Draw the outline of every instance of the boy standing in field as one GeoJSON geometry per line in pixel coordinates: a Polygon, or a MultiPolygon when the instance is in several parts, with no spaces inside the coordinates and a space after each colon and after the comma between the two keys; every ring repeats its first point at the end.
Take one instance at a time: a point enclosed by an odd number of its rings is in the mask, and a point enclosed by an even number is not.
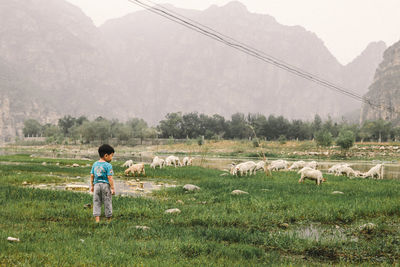
{"type": "Polygon", "coordinates": [[[91,192],[93,192],[93,214],[96,222],[100,222],[101,208],[102,203],[104,203],[105,216],[109,221],[112,216],[112,197],[115,193],[114,183],[113,178],[113,171],[111,163],[114,153],[114,149],[110,145],[104,144],[99,147],[98,151],[100,159],[93,164],[91,171],[91,192]]]}

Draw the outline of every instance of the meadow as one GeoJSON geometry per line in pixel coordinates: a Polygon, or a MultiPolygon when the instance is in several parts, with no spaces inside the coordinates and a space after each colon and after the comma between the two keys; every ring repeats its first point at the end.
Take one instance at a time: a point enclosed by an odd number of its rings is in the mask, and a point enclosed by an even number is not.
{"type": "MultiPolygon", "coordinates": [[[[113,201],[113,221],[96,224],[93,219],[91,209],[84,206],[92,201],[91,194],[37,189],[23,186],[24,181],[33,184],[51,183],[55,184],[75,181],[78,175],[82,181],[87,181],[91,161],[81,160],[31,157],[27,154],[0,156],[0,265],[35,265],[68,266],[72,265],[129,266],[276,266],[366,265],[398,265],[400,257],[400,187],[398,180],[351,179],[341,176],[324,175],[328,181],[320,186],[307,179],[303,185],[298,183],[299,175],[294,172],[274,172],[271,177],[262,172],[250,177],[220,176],[223,171],[195,166],[180,168],[151,169],[146,166],[146,176],[139,179],[150,181],[160,181],[177,185],[177,187],[154,191],[150,197],[130,197],[114,196],[113,201]],[[188,183],[199,186],[201,190],[187,193],[181,186],[188,183]],[[166,214],[165,210],[179,207],[181,214],[166,214]],[[242,195],[231,195],[232,191],[238,189],[249,193],[242,195]],[[7,242],[7,236],[18,237],[20,242],[7,242]],[[77,163],[84,167],[71,168],[72,163],[77,163]],[[373,227],[361,228],[367,223],[374,223],[373,227]],[[135,226],[148,226],[148,230],[139,229],[135,226]],[[339,190],[344,194],[331,194],[339,190]]],[[[113,163],[117,179],[132,179],[123,176],[122,162],[117,161],[113,163]]]]}

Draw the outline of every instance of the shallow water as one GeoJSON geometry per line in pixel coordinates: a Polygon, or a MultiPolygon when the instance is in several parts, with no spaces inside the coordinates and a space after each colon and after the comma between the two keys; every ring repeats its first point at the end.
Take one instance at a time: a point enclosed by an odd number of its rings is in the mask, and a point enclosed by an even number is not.
{"type": "MultiPolygon", "coordinates": [[[[133,197],[144,196],[148,195],[154,191],[159,190],[164,188],[177,187],[173,184],[160,183],[156,183],[151,181],[143,181],[131,180],[127,181],[114,178],[114,182],[116,193],[116,195],[125,196],[129,196],[133,197]]],[[[90,185],[90,181],[88,178],[86,182],[80,182],[57,184],[43,184],[35,185],[25,184],[25,186],[41,189],[60,190],[68,190],[77,192],[88,193],[92,193],[89,191],[90,185]]]]}

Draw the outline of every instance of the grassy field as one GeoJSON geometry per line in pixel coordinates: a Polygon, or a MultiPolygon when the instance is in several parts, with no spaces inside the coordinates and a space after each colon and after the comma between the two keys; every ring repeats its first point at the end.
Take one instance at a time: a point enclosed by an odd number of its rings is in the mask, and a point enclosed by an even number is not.
{"type": "MultiPolygon", "coordinates": [[[[150,198],[113,197],[114,216],[111,222],[94,223],[90,209],[83,206],[93,200],[89,194],[61,191],[45,190],[23,187],[22,183],[26,181],[32,184],[51,183],[65,183],[79,175],[85,181],[90,170],[86,161],[59,159],[32,158],[27,155],[0,156],[0,265],[55,265],[59,266],[72,265],[217,266],[251,266],[274,265],[288,266],[331,265],[398,265],[400,257],[400,185],[397,180],[379,180],[351,179],[326,175],[328,182],[319,187],[310,181],[298,185],[299,175],[293,172],[275,172],[271,177],[262,173],[249,177],[220,176],[221,171],[197,167],[154,169],[146,168],[146,180],[153,180],[176,183],[177,187],[154,192],[150,198]],[[202,190],[195,192],[186,192],[181,186],[187,183],[198,185],[202,190]],[[171,208],[180,208],[181,214],[165,214],[164,211],[171,208]],[[235,188],[250,193],[243,195],[231,195],[235,188]],[[20,238],[20,242],[7,242],[7,236],[20,238]],[[367,223],[374,223],[374,227],[363,229],[359,227],[367,223]],[[70,168],[71,163],[78,163],[86,167],[70,168]],[[135,226],[149,226],[149,230],[138,230],[135,226]],[[340,191],[345,194],[332,194],[333,191],[340,191]]],[[[117,178],[123,173],[120,162],[113,163],[117,178]]]]}

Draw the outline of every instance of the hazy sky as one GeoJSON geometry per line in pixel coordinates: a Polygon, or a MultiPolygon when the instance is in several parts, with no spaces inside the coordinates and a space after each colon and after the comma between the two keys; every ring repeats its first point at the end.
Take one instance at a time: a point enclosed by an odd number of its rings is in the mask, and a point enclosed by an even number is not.
{"type": "MultiPolygon", "coordinates": [[[[332,53],[341,63],[345,64],[352,60],[362,52],[370,42],[383,40],[389,46],[400,40],[400,0],[239,0],[247,7],[250,12],[268,14],[274,17],[280,23],[286,25],[300,25],[317,34],[332,53]]],[[[81,9],[93,20],[96,25],[100,25],[108,19],[122,16],[128,13],[142,9],[126,0],[66,0],[82,8],[81,9]]],[[[156,3],[169,3],[177,7],[203,10],[212,5],[222,6],[231,0],[151,0],[156,3]]]]}

